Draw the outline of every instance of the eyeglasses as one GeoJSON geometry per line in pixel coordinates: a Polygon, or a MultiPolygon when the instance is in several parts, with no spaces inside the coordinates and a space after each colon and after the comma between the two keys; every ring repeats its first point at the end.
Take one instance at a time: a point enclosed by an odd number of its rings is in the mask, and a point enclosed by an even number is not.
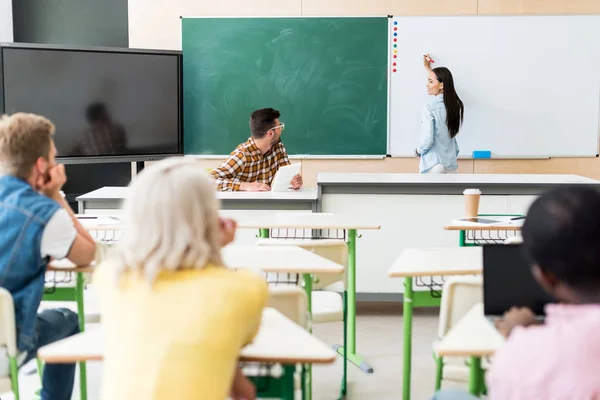
{"type": "Polygon", "coordinates": [[[285,125],[286,124],[282,123],[279,125],[271,128],[270,130],[275,130],[279,128],[281,128],[282,132],[284,130],[285,126],[285,125]]]}

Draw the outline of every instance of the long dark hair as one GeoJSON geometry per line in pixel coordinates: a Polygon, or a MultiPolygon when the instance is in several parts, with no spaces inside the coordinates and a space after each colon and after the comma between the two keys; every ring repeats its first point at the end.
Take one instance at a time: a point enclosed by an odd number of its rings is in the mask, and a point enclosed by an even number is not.
{"type": "Polygon", "coordinates": [[[443,84],[443,98],[446,109],[447,116],[446,117],[446,123],[451,138],[454,138],[458,133],[462,124],[464,115],[464,107],[462,102],[456,92],[454,85],[453,77],[450,71],[444,67],[438,67],[433,69],[434,72],[438,81],[443,84]]]}

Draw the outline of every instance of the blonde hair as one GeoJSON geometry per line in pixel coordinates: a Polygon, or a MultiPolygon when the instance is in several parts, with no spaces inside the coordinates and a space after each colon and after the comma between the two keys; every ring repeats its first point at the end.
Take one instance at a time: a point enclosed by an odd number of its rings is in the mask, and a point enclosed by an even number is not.
{"type": "Polygon", "coordinates": [[[197,161],[181,157],[173,157],[158,162],[145,169],[131,182],[129,195],[124,205],[124,223],[123,236],[119,244],[119,274],[129,270],[139,270],[151,284],[162,270],[199,269],[203,268],[208,264],[222,265],[219,218],[219,204],[212,181],[197,161]]]}
{"type": "Polygon", "coordinates": [[[50,150],[55,130],[55,126],[46,118],[35,114],[21,113],[16,113],[10,116],[7,115],[0,117],[0,173],[15,176],[24,179],[28,179],[37,160],[41,157],[48,159],[50,155],[50,150]]]}

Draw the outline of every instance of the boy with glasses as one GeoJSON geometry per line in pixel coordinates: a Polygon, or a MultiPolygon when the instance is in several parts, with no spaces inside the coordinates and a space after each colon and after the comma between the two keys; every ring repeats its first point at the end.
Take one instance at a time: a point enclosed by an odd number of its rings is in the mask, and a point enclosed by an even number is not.
{"type": "MultiPolygon", "coordinates": [[[[280,167],[290,164],[286,150],[280,138],[285,126],[279,119],[280,112],[271,108],[263,108],[255,111],[251,114],[250,121],[251,136],[246,142],[241,144],[234,150],[226,161],[210,172],[217,184],[217,189],[221,191],[269,191],[273,178],[280,167]]],[[[303,184],[302,178],[299,173],[290,181],[290,186],[294,189],[299,189],[303,184]]]]}

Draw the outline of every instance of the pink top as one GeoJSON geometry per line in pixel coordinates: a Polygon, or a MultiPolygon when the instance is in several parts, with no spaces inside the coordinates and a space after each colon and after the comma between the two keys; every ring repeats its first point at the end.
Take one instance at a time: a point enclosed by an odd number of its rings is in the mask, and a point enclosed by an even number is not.
{"type": "Polygon", "coordinates": [[[548,305],[546,309],[547,317],[544,325],[521,328],[515,328],[502,349],[495,354],[492,365],[487,377],[491,400],[600,400],[600,305],[548,305]]]}

